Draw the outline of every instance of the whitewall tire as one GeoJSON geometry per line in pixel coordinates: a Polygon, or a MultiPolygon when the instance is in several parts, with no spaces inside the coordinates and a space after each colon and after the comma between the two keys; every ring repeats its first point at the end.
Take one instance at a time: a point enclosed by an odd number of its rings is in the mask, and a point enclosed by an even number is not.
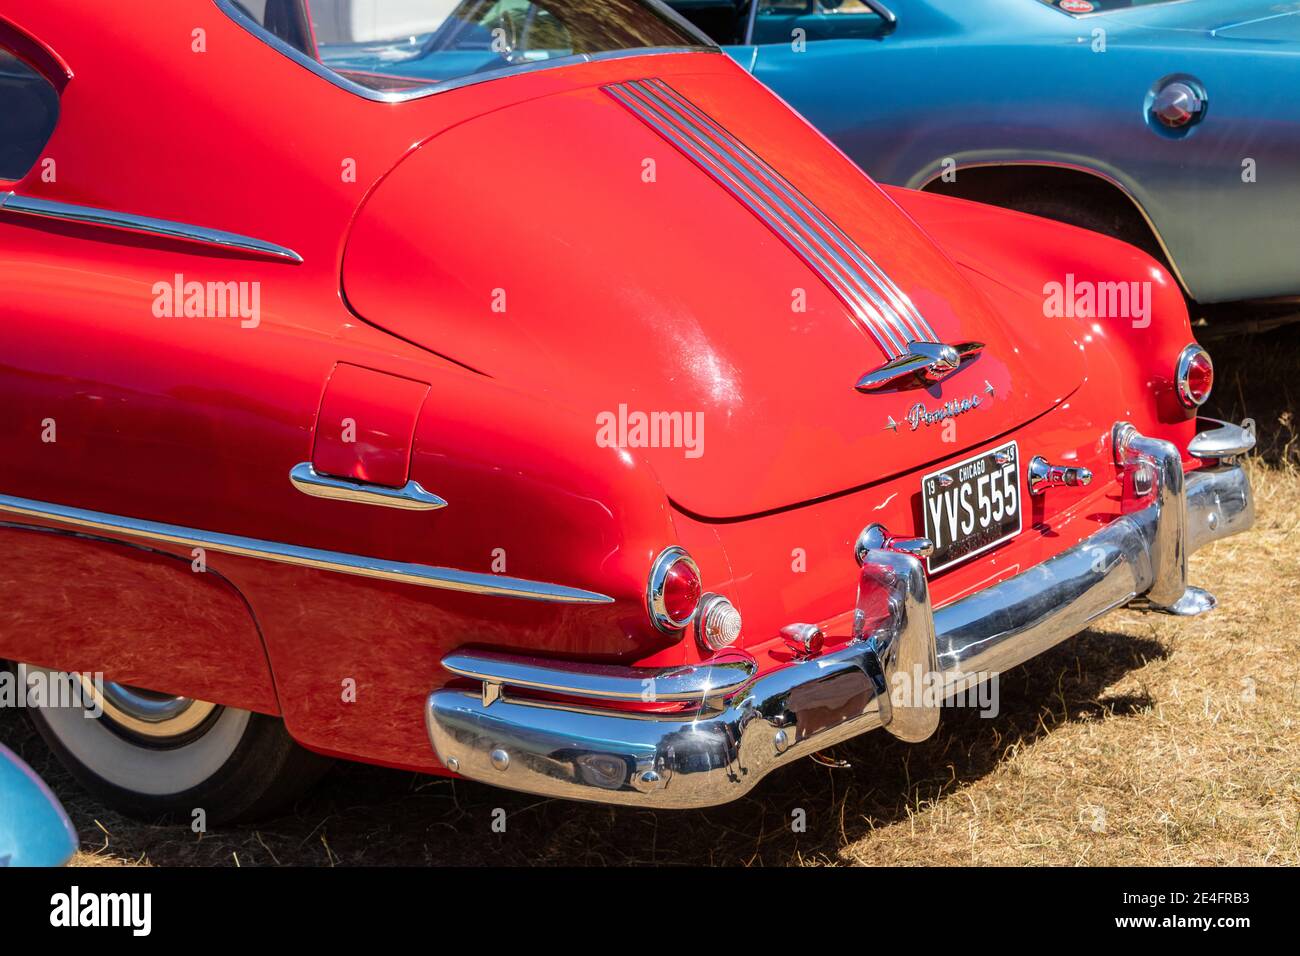
{"type": "Polygon", "coordinates": [[[127,814],[148,819],[169,818],[191,822],[201,816],[209,824],[257,818],[277,811],[309,788],[331,764],[328,759],[309,752],[295,744],[278,718],[108,682],[101,686],[58,672],[25,666],[27,674],[40,674],[48,687],[60,686],[67,693],[27,709],[38,731],[73,776],[102,801],[127,814]],[[65,706],[70,698],[81,706],[65,706]]]}

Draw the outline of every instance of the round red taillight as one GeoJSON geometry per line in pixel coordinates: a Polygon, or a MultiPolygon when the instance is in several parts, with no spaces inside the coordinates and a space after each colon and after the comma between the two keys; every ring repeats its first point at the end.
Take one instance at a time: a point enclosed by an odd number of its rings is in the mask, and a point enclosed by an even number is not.
{"type": "Polygon", "coordinates": [[[693,619],[702,596],[702,583],[699,570],[693,559],[680,547],[671,547],[662,552],[653,563],[648,583],[647,604],[654,627],[664,631],[680,631],[693,619]]]}
{"type": "Polygon", "coordinates": [[[1187,346],[1179,356],[1176,373],[1176,384],[1179,398],[1186,407],[1193,408],[1200,406],[1209,398],[1212,389],[1214,377],[1213,364],[1207,352],[1198,345],[1193,344],[1187,346]]]}

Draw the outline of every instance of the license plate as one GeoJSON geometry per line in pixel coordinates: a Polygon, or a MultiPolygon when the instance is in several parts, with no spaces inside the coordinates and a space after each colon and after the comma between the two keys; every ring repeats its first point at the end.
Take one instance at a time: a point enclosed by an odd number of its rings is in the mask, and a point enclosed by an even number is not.
{"type": "Polygon", "coordinates": [[[925,532],[936,547],[927,561],[928,571],[934,573],[981,553],[1018,534],[1022,527],[1020,464],[1017,443],[1013,442],[923,476],[921,483],[925,532]]]}

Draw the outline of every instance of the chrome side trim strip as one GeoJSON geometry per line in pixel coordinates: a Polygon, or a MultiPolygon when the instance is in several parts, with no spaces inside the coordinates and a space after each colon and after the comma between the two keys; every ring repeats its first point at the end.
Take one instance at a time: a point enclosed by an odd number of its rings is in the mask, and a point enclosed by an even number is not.
{"type": "Polygon", "coordinates": [[[200,547],[221,553],[351,575],[439,589],[544,602],[571,604],[613,604],[613,598],[599,593],[544,582],[409,563],[263,540],[103,513],[0,494],[0,512],[191,548],[200,547]]]}
{"type": "Polygon", "coordinates": [[[322,474],[316,471],[311,462],[302,462],[292,468],[289,474],[290,481],[298,491],[310,496],[408,510],[436,510],[447,506],[448,502],[424,489],[417,481],[410,480],[400,488],[389,487],[322,474]]]}
{"type": "Polygon", "coordinates": [[[10,192],[0,197],[0,210],[29,216],[116,229],[189,242],[284,260],[299,264],[304,261],[299,254],[288,248],[242,235],[174,221],[164,220],[132,214],[23,196],[10,192]]]}
{"type": "Polygon", "coordinates": [[[604,86],[603,90],[704,170],[752,212],[812,268],[851,311],[861,326],[874,338],[888,357],[904,355],[907,342],[937,340],[937,335],[907,296],[863,249],[765,160],[663,80],[653,78],[604,86]]]}

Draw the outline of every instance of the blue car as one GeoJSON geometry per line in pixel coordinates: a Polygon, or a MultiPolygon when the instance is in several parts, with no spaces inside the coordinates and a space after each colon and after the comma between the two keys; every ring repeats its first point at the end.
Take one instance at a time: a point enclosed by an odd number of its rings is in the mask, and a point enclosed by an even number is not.
{"type": "Polygon", "coordinates": [[[60,803],[44,783],[25,763],[6,747],[0,744],[0,867],[60,866],[68,862],[78,846],[77,836],[60,803]]]}
{"type": "Polygon", "coordinates": [[[847,0],[670,0],[670,5],[725,46],[734,57],[830,137],[876,180],[1021,209],[1117,236],[1164,258],[1190,298],[1201,304],[1300,298],[1300,4],[1259,0],[847,0]]]}

